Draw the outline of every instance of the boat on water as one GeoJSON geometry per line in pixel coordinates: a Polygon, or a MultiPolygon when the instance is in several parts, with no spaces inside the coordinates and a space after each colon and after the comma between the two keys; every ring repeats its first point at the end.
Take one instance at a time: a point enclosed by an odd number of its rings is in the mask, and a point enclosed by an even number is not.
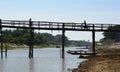
{"type": "Polygon", "coordinates": [[[85,52],[86,52],[88,51],[80,50],[70,50],[66,51],[68,54],[79,55],[85,52]]]}
{"type": "Polygon", "coordinates": [[[91,47],[89,46],[81,46],[78,48],[75,49],[89,49],[91,47]]]}
{"type": "MultiPolygon", "coordinates": [[[[82,50],[68,50],[67,52],[68,54],[77,55],[93,55],[93,53],[91,52],[86,51],[82,50]]],[[[96,54],[97,54],[97,53],[96,52],[96,54]]]]}

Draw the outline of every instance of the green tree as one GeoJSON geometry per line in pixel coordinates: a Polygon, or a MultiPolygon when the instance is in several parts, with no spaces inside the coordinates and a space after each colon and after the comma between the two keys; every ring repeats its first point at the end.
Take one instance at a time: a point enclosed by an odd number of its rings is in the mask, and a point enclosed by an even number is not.
{"type": "MultiPolygon", "coordinates": [[[[103,33],[104,37],[105,38],[101,39],[101,42],[107,41],[111,40],[116,42],[120,42],[120,32],[112,32],[108,31],[110,32],[106,31],[103,33]]],[[[115,25],[117,26],[112,26],[107,29],[109,30],[120,30],[120,25],[115,25]]]]}
{"type": "Polygon", "coordinates": [[[27,33],[23,35],[22,39],[24,44],[25,44],[29,45],[30,43],[30,38],[29,40],[30,35],[27,33]]]}
{"type": "MultiPolygon", "coordinates": [[[[62,43],[62,35],[59,34],[55,36],[54,40],[54,44],[57,45],[61,45],[62,43]]],[[[65,35],[65,45],[68,46],[69,45],[69,41],[67,37],[65,35]]]]}
{"type": "Polygon", "coordinates": [[[49,44],[53,44],[53,42],[54,36],[52,34],[46,33],[42,33],[43,39],[45,44],[46,42],[47,46],[49,44]]]}
{"type": "MultiPolygon", "coordinates": [[[[22,44],[26,44],[29,45],[30,43],[30,34],[28,29],[16,29],[10,30],[12,29],[5,29],[7,30],[3,30],[3,39],[5,40],[2,40],[8,43],[22,44]]],[[[44,33],[34,32],[34,45],[51,45],[49,44],[56,45],[61,45],[62,43],[62,35],[58,34],[59,35],[53,36],[53,35],[48,33],[44,33]]],[[[82,41],[81,42],[79,41],[73,41],[75,40],[71,41],[69,40],[67,36],[65,36],[65,46],[75,45],[76,46],[81,46],[79,45],[86,43],[82,41]]]]}

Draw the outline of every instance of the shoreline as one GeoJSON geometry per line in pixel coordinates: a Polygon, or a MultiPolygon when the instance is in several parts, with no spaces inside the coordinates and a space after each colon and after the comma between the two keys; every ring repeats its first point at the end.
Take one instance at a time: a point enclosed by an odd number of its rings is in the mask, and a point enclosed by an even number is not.
{"type": "MultiPolygon", "coordinates": [[[[20,44],[8,43],[3,43],[3,49],[7,48],[8,50],[19,49],[29,48],[29,46],[25,44],[20,44]]],[[[44,48],[48,47],[51,48],[55,48],[55,45],[33,45],[34,48],[44,48]]]]}
{"type": "Polygon", "coordinates": [[[99,49],[98,52],[99,53],[95,56],[88,56],[84,58],[89,60],[87,60],[82,62],[78,67],[79,68],[74,69],[73,72],[120,72],[120,49],[99,49]]]}

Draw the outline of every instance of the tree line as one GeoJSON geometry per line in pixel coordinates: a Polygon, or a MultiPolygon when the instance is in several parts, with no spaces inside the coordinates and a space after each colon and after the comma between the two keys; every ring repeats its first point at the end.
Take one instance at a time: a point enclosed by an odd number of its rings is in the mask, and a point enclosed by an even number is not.
{"type": "MultiPolygon", "coordinates": [[[[2,34],[3,40],[3,42],[11,43],[20,44],[24,44],[29,45],[30,43],[30,35],[29,30],[25,29],[16,29],[12,30],[10,29],[6,29],[2,31],[3,35],[2,34]]],[[[36,45],[45,45],[49,46],[50,45],[61,45],[62,41],[62,36],[63,35],[59,34],[55,36],[49,33],[46,33],[34,32],[34,42],[33,40],[35,46],[36,45]]],[[[69,40],[69,39],[66,35],[65,38],[65,46],[77,46],[86,45],[89,43],[85,41],[79,41],[69,40]]]]}
{"type": "Polygon", "coordinates": [[[100,40],[103,44],[110,44],[114,42],[120,42],[120,25],[110,26],[110,27],[108,27],[108,30],[116,30],[116,31],[105,31],[103,33],[104,38],[100,40]],[[117,31],[118,30],[118,31],[117,31]]]}

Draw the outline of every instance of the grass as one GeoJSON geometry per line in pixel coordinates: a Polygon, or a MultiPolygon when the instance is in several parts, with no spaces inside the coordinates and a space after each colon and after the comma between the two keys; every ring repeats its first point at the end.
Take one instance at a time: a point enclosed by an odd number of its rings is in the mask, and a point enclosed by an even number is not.
{"type": "Polygon", "coordinates": [[[104,46],[96,46],[97,49],[101,49],[109,47],[106,45],[102,45],[104,46]]]}

